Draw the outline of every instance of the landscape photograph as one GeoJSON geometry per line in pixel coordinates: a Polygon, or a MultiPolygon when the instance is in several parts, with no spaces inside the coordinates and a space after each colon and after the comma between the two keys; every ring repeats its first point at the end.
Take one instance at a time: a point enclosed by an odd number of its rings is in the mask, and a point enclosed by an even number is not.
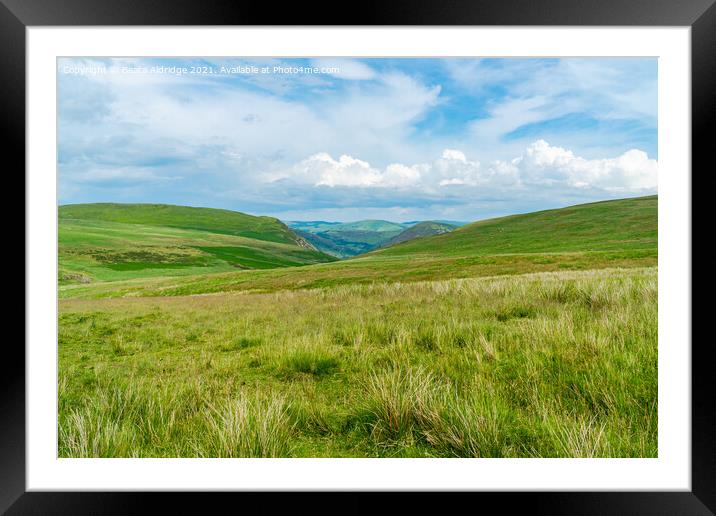
{"type": "Polygon", "coordinates": [[[257,58],[242,57],[134,58],[65,57],[57,60],[57,255],[58,326],[57,456],[65,458],[658,458],[658,131],[656,58],[257,58]]]}

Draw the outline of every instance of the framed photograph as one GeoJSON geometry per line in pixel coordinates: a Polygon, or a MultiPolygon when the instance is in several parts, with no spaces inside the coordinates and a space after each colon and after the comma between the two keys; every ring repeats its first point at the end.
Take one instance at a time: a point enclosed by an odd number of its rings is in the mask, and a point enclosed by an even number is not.
{"type": "Polygon", "coordinates": [[[3,382],[1,507],[9,513],[132,513],[144,492],[231,492],[276,491],[460,491],[520,500],[539,512],[712,514],[715,508],[712,386],[704,344],[692,339],[692,170],[703,160],[714,112],[716,7],[709,1],[672,2],[493,2],[374,7],[346,25],[312,17],[308,11],[275,13],[256,4],[157,2],[138,10],[106,2],[2,1],[2,104],[14,170],[23,170],[26,206],[25,347],[15,346],[3,382]]]}

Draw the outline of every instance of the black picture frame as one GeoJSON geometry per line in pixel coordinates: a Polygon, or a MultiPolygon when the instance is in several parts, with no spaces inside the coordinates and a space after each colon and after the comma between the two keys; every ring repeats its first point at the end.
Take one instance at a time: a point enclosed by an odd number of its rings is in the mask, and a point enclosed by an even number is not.
{"type": "MultiPolygon", "coordinates": [[[[707,174],[706,161],[712,147],[710,135],[716,115],[716,0],[455,0],[448,2],[405,0],[389,2],[363,1],[353,13],[341,3],[311,6],[304,3],[286,3],[279,8],[271,3],[252,1],[145,0],[141,2],[100,0],[0,0],[0,123],[4,127],[3,158],[7,173],[25,169],[25,74],[26,28],[31,26],[204,25],[436,25],[691,26],[692,60],[692,186],[695,168],[707,174]]],[[[693,340],[692,348],[692,492],[612,492],[476,493],[470,495],[499,503],[501,510],[527,505],[530,511],[562,514],[713,514],[716,509],[716,418],[711,393],[716,391],[709,356],[710,340],[693,340]]],[[[9,514],[119,514],[139,512],[149,504],[160,500],[165,511],[207,513],[208,496],[190,497],[186,494],[150,493],[25,493],[25,352],[18,339],[6,339],[4,346],[3,372],[0,376],[0,510],[9,514]]],[[[341,502],[341,512],[364,512],[375,509],[374,494],[352,493],[341,502]]],[[[211,502],[226,503],[228,497],[241,496],[241,511],[266,510],[265,500],[252,493],[212,495],[211,502]]],[[[293,503],[308,504],[312,511],[337,509],[324,494],[301,493],[293,503]]],[[[414,494],[401,500],[404,510],[422,505],[424,496],[414,494]]],[[[272,504],[285,498],[272,494],[272,504]]]]}

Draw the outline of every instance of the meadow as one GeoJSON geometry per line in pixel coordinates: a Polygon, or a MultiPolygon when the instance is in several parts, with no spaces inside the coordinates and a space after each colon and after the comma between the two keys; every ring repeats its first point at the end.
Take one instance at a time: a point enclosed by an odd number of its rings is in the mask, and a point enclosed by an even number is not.
{"type": "MultiPolygon", "coordinates": [[[[71,268],[60,244],[60,268],[87,275],[90,281],[60,280],[59,324],[58,455],[66,457],[657,457],[657,305],[656,196],[521,215],[471,224],[450,233],[413,240],[347,260],[330,261],[318,252],[302,264],[222,272],[221,250],[210,269],[159,266],[114,273],[109,263],[81,253],[71,268]]],[[[138,237],[145,249],[177,244],[165,231],[202,231],[191,238],[212,239],[249,237],[188,228],[150,229],[149,219],[133,226],[154,236],[138,237]]],[[[121,237],[111,244],[88,237],[87,248],[110,250],[132,245],[121,237]]],[[[281,254],[302,252],[295,244],[262,240],[260,245],[285,245],[281,254]]],[[[79,229],[67,248],[79,249],[83,231],[79,229]]],[[[101,227],[132,222],[101,220],[101,227]]],[[[72,220],[69,227],[98,222],[72,220]]],[[[219,248],[228,244],[196,245],[219,248]]]]}
{"type": "Polygon", "coordinates": [[[185,297],[65,301],[60,305],[59,456],[262,456],[289,456],[648,457],[657,455],[656,272],[655,268],[533,274],[512,277],[348,286],[267,294],[235,293],[185,297]]]}

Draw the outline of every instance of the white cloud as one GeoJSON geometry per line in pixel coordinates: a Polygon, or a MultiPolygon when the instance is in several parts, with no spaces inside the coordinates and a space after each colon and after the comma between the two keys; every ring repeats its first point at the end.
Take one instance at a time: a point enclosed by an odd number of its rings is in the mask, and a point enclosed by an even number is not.
{"type": "Polygon", "coordinates": [[[415,185],[420,182],[422,165],[409,166],[398,163],[390,164],[382,171],[373,167],[367,162],[348,155],[341,155],[337,160],[327,153],[321,152],[308,157],[287,170],[276,174],[269,174],[264,177],[270,182],[278,180],[287,179],[316,186],[326,186],[330,187],[345,186],[370,187],[405,186],[415,185]]]}
{"type": "Polygon", "coordinates": [[[420,183],[422,175],[425,171],[426,167],[425,165],[418,165],[408,166],[398,163],[394,163],[387,166],[383,178],[386,185],[401,186],[408,186],[420,183]]]}
{"type": "Polygon", "coordinates": [[[563,106],[554,107],[549,104],[548,99],[541,95],[527,98],[508,98],[492,105],[489,109],[489,117],[476,120],[469,124],[471,138],[495,148],[499,147],[504,136],[522,126],[535,123],[568,113],[568,109],[563,106]]]}
{"type": "Polygon", "coordinates": [[[382,181],[382,174],[377,170],[373,168],[366,162],[347,155],[341,155],[337,161],[326,153],[318,153],[299,163],[294,169],[294,173],[307,179],[317,186],[358,186],[365,187],[379,185],[382,181]]]}
{"type": "Polygon", "coordinates": [[[411,164],[393,163],[381,170],[368,162],[348,155],[342,155],[337,159],[324,152],[313,155],[285,171],[266,177],[269,181],[286,180],[317,186],[339,187],[344,186],[371,188],[404,188],[433,192],[442,187],[466,186],[479,188],[483,191],[540,187],[558,187],[562,189],[596,189],[609,192],[634,192],[656,190],[658,161],[649,158],[645,152],[634,148],[615,158],[587,159],[575,155],[572,151],[550,144],[543,140],[537,140],[527,147],[521,155],[508,161],[494,161],[483,167],[478,160],[470,160],[462,151],[455,149],[445,149],[439,157],[431,163],[411,164]]]}
{"type": "Polygon", "coordinates": [[[446,160],[455,160],[459,161],[466,162],[466,158],[465,154],[461,151],[452,149],[445,149],[442,154],[442,158],[446,160]]]}
{"type": "Polygon", "coordinates": [[[468,160],[465,154],[461,151],[453,149],[445,149],[442,153],[441,157],[434,162],[431,168],[433,178],[440,186],[453,185],[477,185],[480,181],[480,162],[468,160]]]}
{"type": "Polygon", "coordinates": [[[518,169],[522,180],[536,185],[547,184],[559,184],[576,188],[598,188],[614,192],[656,189],[658,164],[656,160],[649,159],[646,153],[640,150],[632,149],[615,158],[589,160],[576,156],[570,151],[560,147],[549,145],[545,140],[538,140],[529,146],[522,156],[513,161],[513,165],[518,169]]]}

